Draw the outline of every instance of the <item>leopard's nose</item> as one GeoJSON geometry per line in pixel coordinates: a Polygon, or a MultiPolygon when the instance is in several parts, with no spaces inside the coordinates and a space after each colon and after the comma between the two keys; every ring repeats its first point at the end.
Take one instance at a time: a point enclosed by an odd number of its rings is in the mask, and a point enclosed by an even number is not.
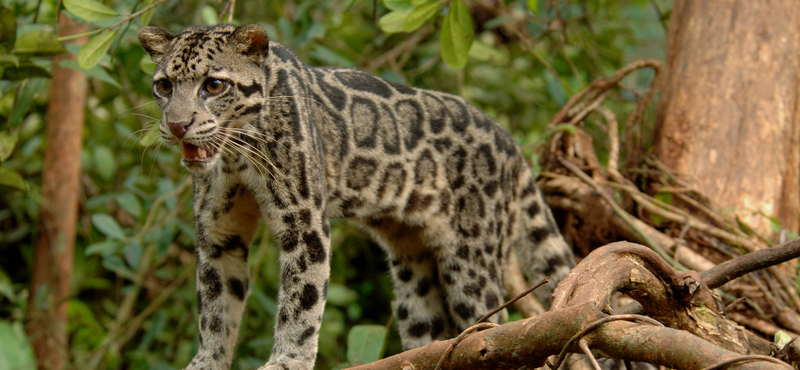
{"type": "Polygon", "coordinates": [[[194,117],[190,120],[177,121],[168,121],[167,124],[170,130],[178,139],[182,139],[188,130],[189,126],[191,126],[194,122],[194,117]]]}

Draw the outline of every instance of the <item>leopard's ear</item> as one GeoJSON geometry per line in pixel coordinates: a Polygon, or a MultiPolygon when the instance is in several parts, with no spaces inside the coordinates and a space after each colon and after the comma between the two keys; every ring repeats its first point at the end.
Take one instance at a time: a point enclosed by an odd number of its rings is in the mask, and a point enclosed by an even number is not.
{"type": "Polygon", "coordinates": [[[265,29],[261,26],[257,24],[246,24],[236,28],[231,35],[230,39],[235,45],[236,50],[245,55],[255,58],[259,65],[263,63],[267,55],[269,47],[269,38],[265,29]]]}
{"type": "Polygon", "coordinates": [[[138,38],[142,46],[150,55],[152,60],[155,64],[159,64],[164,55],[169,51],[170,43],[176,36],[176,35],[156,27],[148,26],[140,29],[138,33],[138,38]]]}

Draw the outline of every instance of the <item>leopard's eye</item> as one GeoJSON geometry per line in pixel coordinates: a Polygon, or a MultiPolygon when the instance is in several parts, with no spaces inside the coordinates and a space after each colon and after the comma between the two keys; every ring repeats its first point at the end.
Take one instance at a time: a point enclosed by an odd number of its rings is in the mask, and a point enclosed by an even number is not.
{"type": "Polygon", "coordinates": [[[207,91],[212,94],[218,94],[222,92],[225,88],[227,84],[223,81],[218,79],[209,79],[205,82],[204,86],[206,90],[207,91]]]}
{"type": "Polygon", "coordinates": [[[172,93],[173,87],[170,81],[165,79],[163,79],[156,82],[156,89],[161,93],[165,95],[168,95],[172,93]]]}

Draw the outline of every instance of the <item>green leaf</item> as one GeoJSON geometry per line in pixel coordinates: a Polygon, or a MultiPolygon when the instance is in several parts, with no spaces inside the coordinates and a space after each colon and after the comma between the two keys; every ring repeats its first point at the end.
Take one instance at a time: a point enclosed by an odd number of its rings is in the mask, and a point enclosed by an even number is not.
{"type": "Polygon", "coordinates": [[[112,32],[105,32],[91,38],[81,49],[78,54],[78,61],[81,68],[87,70],[95,66],[107,52],[113,43],[113,39],[116,34],[116,31],[112,32]]]}
{"type": "Polygon", "coordinates": [[[19,137],[18,132],[15,130],[10,132],[8,131],[0,131],[0,162],[5,161],[11,155],[19,137]]]}
{"type": "Polygon", "coordinates": [[[347,346],[347,359],[351,365],[357,365],[369,363],[379,360],[382,356],[385,348],[386,328],[380,325],[356,325],[350,331],[348,335],[347,346]]]}
{"type": "Polygon", "coordinates": [[[784,332],[779,330],[780,331],[777,331],[774,337],[774,341],[779,349],[783,349],[792,339],[793,338],[784,332]]]}
{"type": "Polygon", "coordinates": [[[0,6],[0,47],[5,50],[11,50],[14,45],[16,37],[16,19],[14,11],[4,6],[0,6]]]}
{"type": "Polygon", "coordinates": [[[0,369],[29,370],[36,370],[37,364],[34,355],[33,349],[20,325],[14,325],[6,321],[0,321],[0,343],[4,343],[0,348],[0,369]]]}
{"type": "Polygon", "coordinates": [[[38,78],[23,81],[18,87],[18,93],[15,100],[9,120],[10,127],[14,127],[18,126],[24,117],[27,110],[31,104],[35,96],[42,91],[46,80],[38,78]]]}
{"type": "Polygon", "coordinates": [[[383,0],[383,4],[389,9],[393,11],[402,10],[410,10],[414,8],[410,0],[383,0]]]}
{"type": "Polygon", "coordinates": [[[51,74],[45,69],[39,66],[29,62],[23,62],[18,65],[5,67],[2,76],[2,80],[16,81],[31,78],[51,78],[51,74]]]}
{"type": "Polygon", "coordinates": [[[0,186],[5,186],[15,188],[23,191],[27,191],[27,185],[22,176],[18,172],[14,170],[4,166],[0,166],[0,186]]]}
{"type": "Polygon", "coordinates": [[[140,243],[133,242],[127,245],[124,249],[124,254],[125,260],[129,266],[135,269],[139,266],[142,257],[143,249],[140,243]]]}
{"type": "Polygon", "coordinates": [[[355,63],[347,57],[321,45],[317,45],[312,51],[308,52],[309,55],[324,62],[325,65],[334,66],[351,67],[355,67],[355,63]]]}
{"type": "MultiPolygon", "coordinates": [[[[150,325],[143,337],[140,343],[139,348],[141,350],[146,350],[153,342],[156,338],[164,329],[167,321],[166,318],[165,310],[158,310],[152,317],[150,321],[150,325]]],[[[154,368],[151,365],[150,369],[154,368]]]]}
{"type": "Polygon", "coordinates": [[[81,71],[83,73],[88,77],[97,79],[107,83],[118,88],[121,88],[121,85],[117,82],[115,78],[110,75],[105,69],[97,65],[89,69],[82,69],[79,64],[76,60],[69,59],[65,59],[60,61],[59,65],[64,68],[69,68],[81,71]]]}
{"type": "Polygon", "coordinates": [[[64,52],[64,47],[57,39],[54,30],[50,29],[38,29],[36,30],[19,35],[15,41],[14,47],[12,51],[15,54],[33,54],[37,56],[50,56],[60,54],[64,52]]]}
{"type": "Polygon", "coordinates": [[[109,239],[102,242],[92,244],[87,247],[84,252],[85,255],[88,256],[99,254],[100,255],[106,256],[115,254],[123,245],[118,241],[109,239]]]}
{"type": "Polygon", "coordinates": [[[126,211],[130,215],[137,218],[141,216],[142,209],[141,204],[138,198],[132,193],[127,192],[116,196],[115,199],[122,209],[126,211]]]}
{"type": "Polygon", "coordinates": [[[378,24],[381,29],[385,32],[390,34],[403,32],[404,23],[409,14],[411,13],[412,9],[405,9],[403,10],[396,10],[386,14],[379,19],[378,24]]]}
{"type": "Polygon", "coordinates": [[[147,74],[152,76],[154,73],[156,69],[156,64],[152,62],[152,60],[149,55],[144,55],[140,61],[140,66],[143,71],[147,74]]]}
{"type": "Polygon", "coordinates": [[[20,64],[19,58],[15,55],[11,54],[2,54],[4,55],[0,55],[0,66],[3,67],[12,66],[16,66],[20,64]]]}
{"type": "Polygon", "coordinates": [[[409,32],[413,31],[421,27],[424,23],[435,15],[436,15],[441,5],[439,0],[430,0],[427,2],[419,5],[411,11],[411,13],[406,17],[403,28],[404,31],[409,32]]]}
{"type": "Polygon", "coordinates": [[[93,214],[91,218],[93,225],[99,229],[103,234],[112,239],[121,240],[125,240],[125,233],[114,218],[106,214],[99,213],[97,214],[93,214]]]}
{"type": "Polygon", "coordinates": [[[102,265],[106,270],[112,271],[116,273],[120,276],[126,278],[130,280],[136,280],[135,274],[128,268],[119,256],[115,255],[111,255],[107,256],[104,256],[102,265]]]}
{"type": "Polygon", "coordinates": [[[529,10],[533,13],[536,13],[538,9],[538,5],[539,1],[537,0],[527,0],[527,6],[529,10]]]}
{"type": "Polygon", "coordinates": [[[166,227],[159,230],[154,230],[155,235],[156,251],[161,255],[165,254],[170,246],[174,239],[174,228],[172,223],[166,227]]]}
{"type": "MultiPolygon", "coordinates": [[[[141,26],[143,27],[148,25],[151,19],[155,9],[155,7],[141,14],[140,19],[141,26]]],[[[143,4],[143,9],[146,8],[151,5],[156,1],[154,0],[145,0],[143,4]]]]}
{"type": "Polygon", "coordinates": [[[98,145],[94,151],[94,159],[95,169],[97,172],[104,180],[109,181],[115,177],[118,166],[113,152],[105,145],[98,145]]]}
{"type": "Polygon", "coordinates": [[[347,287],[341,284],[334,284],[329,284],[328,291],[327,302],[333,305],[342,307],[354,302],[358,299],[358,293],[347,287]]]}
{"type": "Polygon", "coordinates": [[[440,46],[443,59],[450,66],[457,69],[463,68],[466,64],[468,59],[468,54],[474,39],[474,31],[471,17],[467,9],[462,0],[454,0],[451,4],[449,13],[445,16],[440,35],[440,46]]]}
{"type": "Polygon", "coordinates": [[[505,65],[508,61],[508,56],[501,51],[479,40],[475,40],[472,45],[469,51],[468,56],[474,60],[486,62],[491,62],[497,65],[505,65]]]}
{"type": "Polygon", "coordinates": [[[99,21],[115,17],[120,14],[103,4],[95,0],[64,0],[64,5],[67,10],[79,17],[88,21],[99,21]]]}
{"type": "Polygon", "coordinates": [[[202,7],[201,12],[201,17],[204,24],[209,25],[215,25],[219,23],[219,16],[216,10],[211,6],[206,4],[202,7]]]}
{"type": "MultiPolygon", "coordinates": [[[[170,192],[176,188],[173,182],[168,178],[160,178],[157,183],[157,195],[160,196],[170,192]]],[[[177,201],[175,196],[166,199],[163,204],[167,206],[167,208],[171,210],[175,208],[177,201]]]]}

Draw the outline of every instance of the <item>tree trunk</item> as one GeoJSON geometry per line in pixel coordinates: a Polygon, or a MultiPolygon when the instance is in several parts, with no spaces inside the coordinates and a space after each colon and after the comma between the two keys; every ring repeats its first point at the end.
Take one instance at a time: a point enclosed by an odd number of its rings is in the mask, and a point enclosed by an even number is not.
{"type": "Polygon", "coordinates": [[[777,217],[783,228],[797,231],[800,211],[800,67],[800,4],[797,0],[776,0],[766,1],[732,0],[698,1],[675,0],[670,23],[665,74],[656,123],[656,155],[672,169],[687,176],[691,183],[723,209],[736,209],[736,215],[763,235],[770,235],[768,220],[764,216],[753,215],[753,211],[761,211],[764,215],[777,217]]]}
{"type": "MultiPolygon", "coordinates": [[[[61,68],[58,63],[72,55],[64,54],[53,58],[53,77],[47,111],[45,160],[42,175],[42,204],[40,214],[39,237],[35,253],[28,333],[33,343],[40,369],[59,370],[63,368],[68,352],[67,335],[67,302],[70,292],[77,212],[80,187],[80,165],[81,137],[84,124],[87,83],[86,75],[77,70],[61,68]]],[[[59,23],[59,36],[88,32],[88,27],[73,22],[62,14],[59,23]]]]}

